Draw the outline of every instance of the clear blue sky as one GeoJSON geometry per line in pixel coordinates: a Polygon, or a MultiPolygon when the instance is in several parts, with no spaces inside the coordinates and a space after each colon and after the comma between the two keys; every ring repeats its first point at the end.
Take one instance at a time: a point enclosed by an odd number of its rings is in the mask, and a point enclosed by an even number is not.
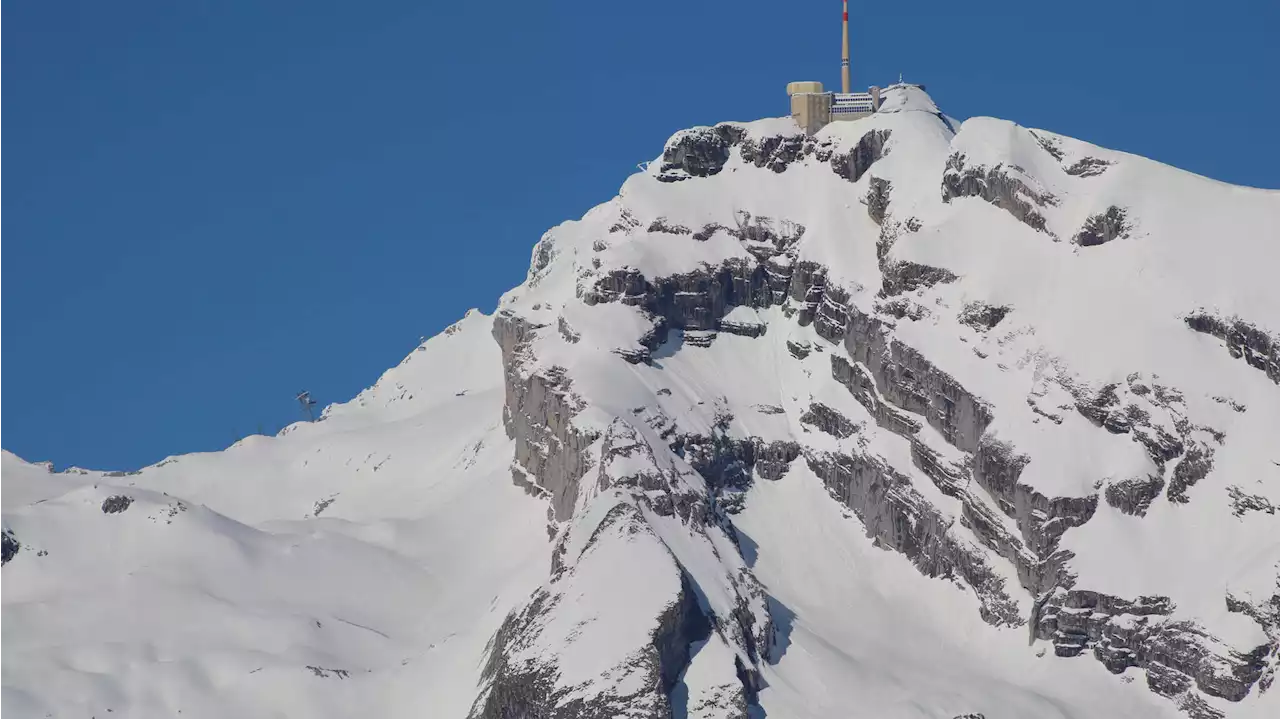
{"type": "MultiPolygon", "coordinates": [[[[545,229],[611,197],[638,161],[653,158],[672,131],[692,125],[787,114],[784,83],[798,79],[838,80],[839,8],[835,0],[463,3],[275,1],[81,0],[5,3],[3,30],[3,446],[29,459],[108,469],[133,469],[177,453],[219,449],[260,426],[270,431],[299,417],[293,394],[308,388],[321,404],[348,399],[472,305],[491,310],[501,292],[523,280],[530,249],[545,229]]],[[[956,118],[990,114],[1137,153],[1229,182],[1280,188],[1278,2],[1043,2],[989,0],[982,2],[853,3],[855,84],[922,81],[942,108],[956,118]]]]}

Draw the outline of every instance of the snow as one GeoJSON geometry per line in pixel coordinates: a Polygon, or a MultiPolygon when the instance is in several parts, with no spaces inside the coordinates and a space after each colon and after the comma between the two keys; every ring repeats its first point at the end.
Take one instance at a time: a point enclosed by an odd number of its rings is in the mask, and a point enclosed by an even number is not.
{"type": "MultiPolygon", "coordinates": [[[[491,316],[475,311],[417,348],[363,393],[273,437],[248,437],[224,451],[180,456],[130,474],[51,470],[3,453],[3,519],[23,548],[5,567],[3,708],[19,716],[354,716],[466,716],[478,694],[489,641],[506,617],[542,590],[559,599],[536,624],[536,642],[513,650],[513,663],[553,665],[572,698],[646,690],[629,668],[688,577],[703,608],[724,620],[744,605],[750,621],[773,621],[778,649],[761,667],[760,709],[778,717],[949,717],[973,711],[992,717],[1180,716],[1174,703],[1149,693],[1136,668],[1119,680],[1092,658],[1062,659],[1023,627],[997,629],[981,621],[971,587],[923,575],[901,555],[875,547],[861,522],[829,494],[801,456],[777,482],[756,476],[737,515],[704,525],[655,511],[625,481],[660,477],[675,492],[704,496],[708,483],[669,448],[675,434],[795,442],[807,452],[860,452],[891,465],[952,527],[947,531],[1002,576],[1024,618],[1033,603],[1008,562],[979,544],[961,520],[962,507],[912,464],[910,439],[887,431],[832,374],[832,359],[849,353],[797,322],[796,306],[729,309],[722,323],[765,330],[756,338],[721,331],[703,348],[673,329],[648,363],[630,364],[617,352],[638,353],[657,320],[630,303],[583,301],[596,281],[612,271],[637,270],[648,282],[733,261],[753,268],[759,261],[725,228],[694,241],[691,232],[753,220],[805,230],[777,266],[817,262],[857,309],[889,324],[894,340],[919,352],[992,410],[988,434],[1029,459],[1019,481],[1047,499],[1098,495],[1111,482],[1160,472],[1139,443],[1095,426],[1075,410],[1076,397],[1130,379],[1177,389],[1184,399],[1164,409],[1145,403],[1161,428],[1184,420],[1222,433],[1211,471],[1180,505],[1158,496],[1144,517],[1125,515],[1101,499],[1091,520],[1062,535],[1077,587],[1124,597],[1171,596],[1176,620],[1193,620],[1230,647],[1246,651],[1268,640],[1256,623],[1225,608],[1227,593],[1259,602],[1275,591],[1280,539],[1272,513],[1232,513],[1230,485],[1280,504],[1280,393],[1264,374],[1231,357],[1220,340],[1187,329],[1185,314],[1202,308],[1279,332],[1280,193],[1226,185],[1137,157],[993,118],[949,121],[921,88],[890,86],[879,114],[822,128],[813,141],[835,153],[848,152],[871,130],[889,131],[885,154],[854,184],[811,156],[776,172],[743,161],[738,148],[715,176],[662,183],[654,170],[635,174],[610,201],[547,232],[535,247],[527,280],[503,296],[498,308],[535,326],[518,374],[562,370],[583,407],[571,426],[599,433],[571,520],[552,522],[545,498],[526,493],[511,480],[516,444],[504,430],[504,367],[491,316]],[[958,279],[905,293],[919,319],[883,315],[877,226],[862,205],[872,176],[892,182],[888,224],[904,223],[888,258],[948,269],[958,279]],[[941,200],[941,177],[956,152],[969,167],[997,167],[1057,203],[1041,206],[1046,232],[977,197],[941,200]],[[1128,236],[1091,248],[1070,242],[1088,216],[1122,207],[1134,225],[1128,236]],[[839,439],[799,420],[814,402],[833,408],[857,428],[839,439]],[[957,317],[973,301],[1011,308],[997,327],[979,331],[957,317]],[[1091,177],[1065,171],[1086,157],[1110,163],[1091,177]],[[102,502],[120,494],[133,500],[122,513],[103,513],[102,502]],[[550,577],[554,543],[563,546],[563,572],[550,577]],[[604,442],[628,451],[603,457],[604,442]],[[811,349],[797,360],[788,343],[811,349]]],[[[676,714],[705,717],[739,685],[733,660],[751,663],[741,640],[716,632],[695,646],[677,689],[676,714]]],[[[917,440],[955,465],[970,459],[917,415],[917,440]]],[[[1211,700],[1233,718],[1276,715],[1276,692],[1234,704],[1211,700]]],[[[790,117],[735,123],[756,139],[798,133],[790,117]]],[[[980,488],[969,487],[1014,537],[1022,531],[980,488]]]]}
{"type": "Polygon", "coordinates": [[[16,716],[169,716],[200,717],[347,716],[366,711],[393,717],[428,702],[444,716],[463,716],[474,698],[485,645],[507,612],[542,582],[549,562],[544,510],[512,484],[507,466],[512,449],[501,428],[501,369],[488,317],[472,315],[453,333],[433,338],[349,405],[334,407],[324,422],[296,426],[282,437],[247,440],[224,452],[182,456],[129,476],[55,474],[3,453],[4,527],[13,530],[24,549],[4,567],[3,710],[16,716]],[[114,494],[132,497],[134,502],[120,514],[104,514],[101,501],[114,494]],[[319,677],[308,666],[350,672],[319,677]],[[317,518],[315,502],[337,496],[317,518]]]}
{"type": "Polygon", "coordinates": [[[898,556],[870,547],[857,520],[844,517],[806,466],[798,464],[782,481],[756,483],[736,525],[761,548],[754,569],[781,606],[775,613],[784,623],[781,658],[765,671],[769,689],[761,693],[761,704],[768,715],[822,718],[847,717],[851,706],[871,716],[934,717],[980,712],[990,716],[1078,717],[1105,716],[1155,717],[1172,715],[1162,700],[1147,693],[1144,687],[1117,683],[1100,664],[1082,661],[1067,663],[1036,656],[1037,648],[1027,646],[1025,629],[994,630],[980,621],[965,594],[949,589],[943,579],[926,579],[898,556]]]}

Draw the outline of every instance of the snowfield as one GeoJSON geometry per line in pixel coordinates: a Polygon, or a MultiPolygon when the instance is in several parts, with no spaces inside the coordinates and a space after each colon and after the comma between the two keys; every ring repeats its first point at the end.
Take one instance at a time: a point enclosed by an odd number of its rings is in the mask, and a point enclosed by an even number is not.
{"type": "Polygon", "coordinates": [[[546,233],[534,249],[527,281],[505,294],[493,316],[473,310],[353,399],[274,437],[251,436],[222,452],[174,457],[134,473],[58,470],[3,453],[3,708],[16,716],[598,718],[1274,717],[1280,714],[1280,516],[1280,192],[1229,186],[1141,158],[993,118],[952,121],[916,85],[892,86],[879,113],[804,136],[788,117],[677,132],[648,170],[628,179],[617,197],[546,233]]]}

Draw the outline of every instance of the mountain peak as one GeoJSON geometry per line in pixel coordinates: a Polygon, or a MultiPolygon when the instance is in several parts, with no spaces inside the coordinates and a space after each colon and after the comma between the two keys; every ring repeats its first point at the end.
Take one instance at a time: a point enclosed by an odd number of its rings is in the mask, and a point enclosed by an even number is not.
{"type": "Polygon", "coordinates": [[[138,473],[51,472],[5,457],[6,605],[24,649],[15,670],[6,649],[5,708],[30,714],[120,710],[200,716],[412,714],[428,703],[439,717],[688,717],[987,716],[1261,717],[1275,714],[1280,559],[1274,512],[1280,503],[1280,283],[1275,282],[1280,193],[1232,187],[1121,152],[994,118],[948,119],[917,84],[886,87],[876,113],[806,133],[789,116],[682,130],[609,201],[546,232],[533,249],[528,276],[487,316],[473,310],[323,420],[215,453],[177,457],[138,473]],[[139,664],[167,688],[160,694],[127,679],[139,664]],[[78,579],[91,569],[104,583],[88,600],[78,579]],[[91,621],[104,612],[153,618],[148,622],[91,621]],[[34,611],[52,601],[72,612],[34,611]]]}

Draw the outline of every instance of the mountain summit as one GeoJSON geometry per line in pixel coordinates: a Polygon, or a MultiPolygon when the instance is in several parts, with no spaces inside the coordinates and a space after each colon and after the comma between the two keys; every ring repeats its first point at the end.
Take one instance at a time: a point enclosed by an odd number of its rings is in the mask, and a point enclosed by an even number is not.
{"type": "Polygon", "coordinates": [[[806,134],[788,117],[677,132],[647,170],[628,179],[617,197],[546,233],[534,249],[528,276],[489,316],[475,311],[419,348],[356,398],[273,438],[251,436],[222,452],[175,457],[136,473],[60,472],[4,454],[3,709],[17,716],[430,717],[482,719],[966,717],[1262,717],[1280,714],[1275,678],[1280,624],[1280,192],[1230,186],[1131,155],[997,119],[950,120],[917,85],[887,87],[878,113],[806,134]]]}

